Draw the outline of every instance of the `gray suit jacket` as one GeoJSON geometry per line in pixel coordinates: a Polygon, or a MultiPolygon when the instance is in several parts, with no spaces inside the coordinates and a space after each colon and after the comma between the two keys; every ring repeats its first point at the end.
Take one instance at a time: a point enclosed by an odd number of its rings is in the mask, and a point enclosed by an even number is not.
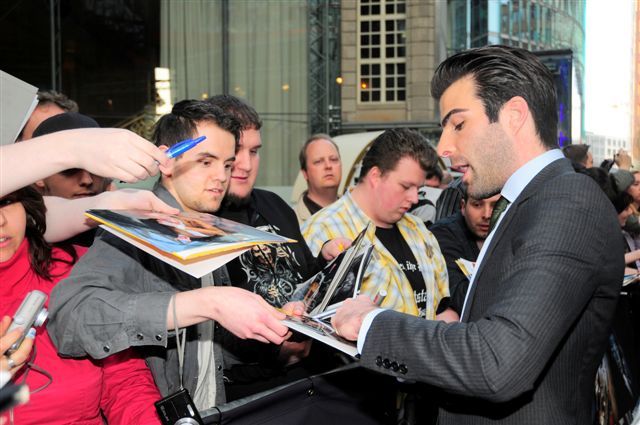
{"type": "Polygon", "coordinates": [[[602,357],[624,270],[623,247],[615,212],[601,190],[588,177],[574,173],[569,162],[563,159],[549,164],[530,182],[507,212],[487,251],[473,287],[462,323],[426,321],[389,311],[379,314],[374,320],[366,338],[361,360],[364,365],[387,373],[437,386],[444,390],[439,418],[440,424],[590,424],[595,372],[602,357]]]}

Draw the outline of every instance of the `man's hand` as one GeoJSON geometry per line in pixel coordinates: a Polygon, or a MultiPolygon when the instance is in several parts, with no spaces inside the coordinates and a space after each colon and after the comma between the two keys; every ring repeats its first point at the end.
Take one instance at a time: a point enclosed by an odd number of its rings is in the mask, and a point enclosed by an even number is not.
{"type": "Polygon", "coordinates": [[[131,183],[139,181],[158,174],[160,165],[166,165],[169,159],[158,147],[145,139],[128,130],[111,128],[90,128],[92,129],[68,130],[68,141],[71,145],[68,151],[74,155],[76,166],[97,175],[112,178],[131,183]]]}
{"type": "Polygon", "coordinates": [[[450,308],[447,308],[446,310],[439,314],[434,318],[437,320],[443,321],[446,323],[457,322],[461,319],[460,318],[457,312],[450,308]]]}
{"type": "Polygon", "coordinates": [[[20,369],[29,359],[34,339],[33,337],[26,336],[17,350],[9,356],[5,354],[6,352],[12,344],[16,342],[25,330],[21,329],[16,329],[9,333],[5,334],[11,323],[11,318],[5,315],[0,322],[0,354],[4,354],[0,358],[0,370],[7,371],[12,375],[20,369]]]}
{"type": "Polygon", "coordinates": [[[346,299],[343,304],[336,312],[332,319],[332,326],[337,330],[339,335],[345,339],[354,341],[357,340],[358,336],[364,317],[370,312],[378,308],[367,295],[361,295],[354,299],[346,299]]]}
{"type": "Polygon", "coordinates": [[[179,210],[168,205],[162,201],[152,192],[147,190],[129,189],[122,189],[114,191],[102,193],[93,197],[95,204],[89,208],[98,209],[136,209],[160,212],[170,214],[178,214],[179,210]]]}
{"type": "Polygon", "coordinates": [[[215,297],[210,318],[218,322],[222,326],[240,338],[245,339],[253,339],[267,343],[282,344],[289,336],[289,329],[280,321],[285,318],[285,314],[280,312],[270,305],[260,296],[244,289],[232,287],[213,287],[212,296],[215,297]]]}
{"type": "Polygon", "coordinates": [[[350,247],[352,243],[350,239],[339,237],[341,238],[336,238],[329,241],[324,244],[321,250],[321,254],[325,260],[330,261],[336,257],[342,252],[350,247]]]}
{"type": "Polygon", "coordinates": [[[292,316],[302,316],[305,312],[305,306],[304,302],[300,301],[290,301],[283,306],[280,310],[287,315],[292,316]]]}

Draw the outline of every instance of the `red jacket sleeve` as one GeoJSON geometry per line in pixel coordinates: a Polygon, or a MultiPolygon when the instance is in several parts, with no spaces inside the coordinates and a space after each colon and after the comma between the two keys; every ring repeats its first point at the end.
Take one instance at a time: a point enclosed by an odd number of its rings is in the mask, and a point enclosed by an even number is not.
{"type": "Polygon", "coordinates": [[[161,396],[155,384],[151,373],[143,359],[138,356],[133,350],[129,349],[101,360],[103,371],[103,377],[101,407],[108,423],[112,425],[124,424],[129,425],[159,425],[160,421],[153,403],[159,400],[161,396]]]}

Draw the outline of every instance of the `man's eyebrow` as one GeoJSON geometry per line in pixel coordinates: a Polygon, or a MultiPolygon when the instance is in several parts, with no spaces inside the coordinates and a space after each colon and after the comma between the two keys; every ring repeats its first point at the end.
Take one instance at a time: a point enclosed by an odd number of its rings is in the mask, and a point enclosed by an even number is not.
{"type": "MultiPolygon", "coordinates": [[[[210,152],[201,152],[197,154],[197,158],[198,160],[211,158],[212,159],[221,160],[221,158],[217,155],[210,152]]],[[[236,157],[237,156],[233,155],[222,161],[227,162],[231,161],[231,162],[235,161],[236,157]]]]}
{"type": "Polygon", "coordinates": [[[216,159],[220,159],[220,157],[219,156],[209,152],[201,152],[197,154],[198,159],[211,158],[216,159]]]}
{"type": "Polygon", "coordinates": [[[468,111],[468,109],[460,108],[454,108],[446,114],[441,123],[441,127],[443,127],[444,128],[452,115],[457,113],[464,112],[468,111]]]}

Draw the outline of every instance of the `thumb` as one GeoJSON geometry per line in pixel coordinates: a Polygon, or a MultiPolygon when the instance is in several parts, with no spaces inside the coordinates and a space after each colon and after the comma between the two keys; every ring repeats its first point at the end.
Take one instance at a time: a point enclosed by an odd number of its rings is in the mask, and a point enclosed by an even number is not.
{"type": "Polygon", "coordinates": [[[152,194],[151,198],[149,200],[149,210],[169,214],[177,214],[181,211],[176,208],[170,206],[152,194]]]}

